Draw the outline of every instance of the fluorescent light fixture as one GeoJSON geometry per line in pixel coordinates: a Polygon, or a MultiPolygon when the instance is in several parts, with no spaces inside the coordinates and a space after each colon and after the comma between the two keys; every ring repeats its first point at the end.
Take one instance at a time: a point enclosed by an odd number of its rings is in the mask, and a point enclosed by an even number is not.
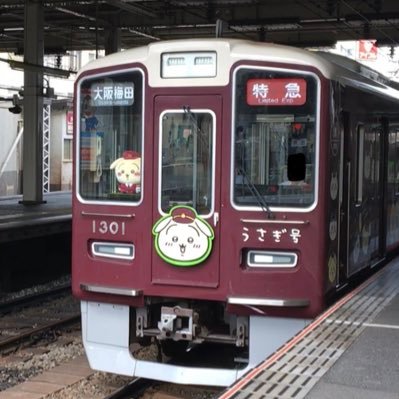
{"type": "Polygon", "coordinates": [[[247,256],[247,264],[249,267],[260,268],[274,268],[278,267],[291,268],[295,267],[297,264],[298,257],[296,253],[290,252],[281,252],[258,250],[249,250],[247,256]]]}
{"type": "Polygon", "coordinates": [[[186,52],[164,53],[162,54],[161,69],[161,78],[181,78],[204,77],[216,77],[216,70],[217,62],[216,52],[207,52],[186,52]]]}

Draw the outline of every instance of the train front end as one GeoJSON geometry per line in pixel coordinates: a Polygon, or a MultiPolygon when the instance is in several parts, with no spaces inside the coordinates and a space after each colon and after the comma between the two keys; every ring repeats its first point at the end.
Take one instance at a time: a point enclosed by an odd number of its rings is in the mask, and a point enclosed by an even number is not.
{"type": "Polygon", "coordinates": [[[73,205],[73,292],[81,301],[83,342],[91,367],[97,370],[187,384],[229,385],[300,330],[322,309],[325,290],[326,260],[324,207],[321,198],[326,186],[320,183],[319,170],[326,168],[320,156],[320,130],[323,119],[321,115],[321,78],[307,54],[277,46],[225,40],[196,40],[159,43],[113,55],[97,61],[80,73],[75,83],[75,167],[73,205]],[[300,54],[303,58],[301,66],[295,60],[300,54]]]}

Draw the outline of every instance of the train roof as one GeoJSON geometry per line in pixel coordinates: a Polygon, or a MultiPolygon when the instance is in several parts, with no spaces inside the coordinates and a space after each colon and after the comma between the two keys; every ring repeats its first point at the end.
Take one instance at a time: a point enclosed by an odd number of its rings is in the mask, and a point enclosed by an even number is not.
{"type": "MultiPolygon", "coordinates": [[[[165,52],[194,51],[207,51],[216,49],[229,56],[223,57],[218,61],[226,67],[230,67],[239,60],[245,59],[249,60],[291,64],[315,67],[325,78],[337,81],[344,85],[351,86],[399,99],[399,84],[389,79],[380,73],[358,62],[336,54],[325,52],[308,50],[284,45],[235,39],[208,38],[204,39],[157,41],[147,45],[118,52],[93,61],[88,64],[79,71],[78,76],[90,70],[125,65],[133,62],[141,62],[148,65],[160,65],[160,55],[165,52]]],[[[228,76],[226,76],[223,84],[228,84],[228,76]]]]}

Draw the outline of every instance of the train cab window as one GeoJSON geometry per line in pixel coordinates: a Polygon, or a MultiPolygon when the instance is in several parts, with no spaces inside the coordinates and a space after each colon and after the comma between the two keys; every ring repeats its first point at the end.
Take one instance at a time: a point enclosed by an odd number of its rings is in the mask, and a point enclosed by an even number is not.
{"type": "Polygon", "coordinates": [[[236,72],[234,78],[235,117],[234,124],[234,166],[232,170],[233,192],[233,202],[239,206],[250,206],[259,207],[260,199],[254,192],[259,193],[268,205],[276,207],[293,207],[308,208],[315,202],[316,144],[318,89],[318,81],[313,74],[296,73],[258,68],[241,67],[236,72]]]}
{"type": "Polygon", "coordinates": [[[143,118],[142,113],[143,105],[143,76],[140,70],[110,73],[105,78],[100,75],[84,79],[80,84],[78,100],[77,141],[77,181],[79,194],[83,200],[94,201],[140,202],[142,194],[142,169],[143,118]]]}
{"type": "Polygon", "coordinates": [[[161,133],[160,138],[161,142],[160,146],[162,153],[160,157],[161,166],[160,171],[160,207],[162,212],[167,213],[174,205],[186,205],[194,208],[200,215],[206,215],[211,212],[213,204],[213,172],[215,117],[211,111],[195,110],[175,110],[165,112],[161,115],[160,128],[161,133]]]}

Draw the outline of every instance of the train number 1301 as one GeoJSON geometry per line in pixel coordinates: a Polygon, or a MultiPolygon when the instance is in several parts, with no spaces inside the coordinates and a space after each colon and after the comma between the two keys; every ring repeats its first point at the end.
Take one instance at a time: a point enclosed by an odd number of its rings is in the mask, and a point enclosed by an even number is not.
{"type": "Polygon", "coordinates": [[[102,220],[101,221],[93,220],[92,223],[92,232],[94,233],[107,234],[115,235],[119,234],[124,236],[126,231],[125,226],[125,222],[110,221],[106,221],[102,220]]]}

